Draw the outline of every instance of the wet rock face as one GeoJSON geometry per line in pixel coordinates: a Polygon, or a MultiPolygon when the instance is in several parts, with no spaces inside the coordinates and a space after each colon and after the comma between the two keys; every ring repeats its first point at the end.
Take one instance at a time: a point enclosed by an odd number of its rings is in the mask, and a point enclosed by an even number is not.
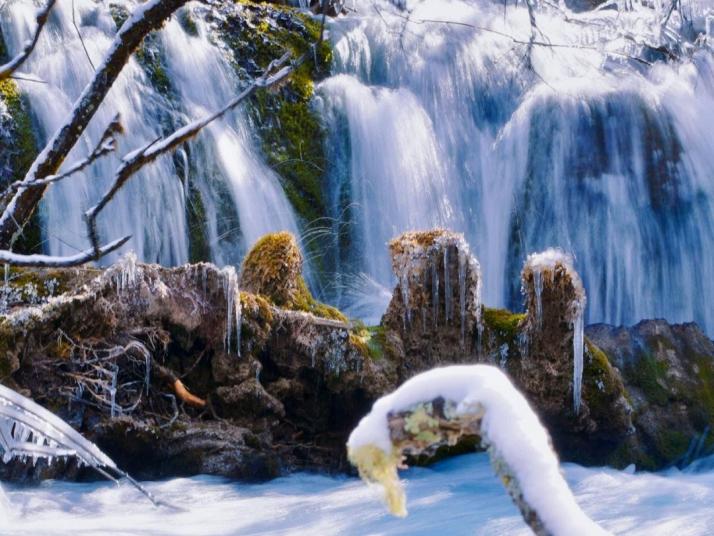
{"type": "Polygon", "coordinates": [[[711,433],[714,422],[714,343],[703,334],[695,323],[672,325],[663,320],[646,320],[628,329],[600,324],[589,326],[586,331],[588,336],[620,371],[633,409],[633,421],[637,432],[636,443],[625,453],[635,458],[634,463],[643,468],[655,468],[672,464],[685,465],[697,457],[714,452],[714,438],[711,433]]]}
{"type": "Polygon", "coordinates": [[[392,258],[392,264],[398,283],[382,323],[388,329],[399,337],[398,345],[403,353],[401,376],[405,378],[439,364],[458,362],[475,353],[481,324],[481,276],[479,263],[472,254],[462,234],[439,229],[431,231],[406,233],[392,240],[389,245],[392,258]]]}

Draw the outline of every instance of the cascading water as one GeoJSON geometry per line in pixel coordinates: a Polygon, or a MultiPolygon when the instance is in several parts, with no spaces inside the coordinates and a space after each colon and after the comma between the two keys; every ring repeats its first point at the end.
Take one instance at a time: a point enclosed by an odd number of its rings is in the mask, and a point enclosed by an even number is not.
{"type": "MultiPolygon", "coordinates": [[[[107,240],[131,233],[130,245],[140,260],[172,265],[188,261],[190,244],[187,212],[189,179],[200,194],[211,258],[219,264],[237,263],[248,246],[265,233],[283,229],[299,233],[293,213],[274,173],[260,160],[249,139],[240,109],[214,123],[173,158],[167,156],[142,169],[117,196],[99,220],[100,234],[107,240]]],[[[85,136],[65,161],[69,164],[88,154],[113,116],[119,111],[125,130],[117,155],[100,160],[84,172],[51,187],[41,205],[47,252],[58,256],[88,247],[82,215],[108,187],[121,155],[205,114],[219,109],[237,93],[241,83],[218,45],[210,40],[205,24],[198,18],[192,36],[173,18],[147,46],[146,54],[165,70],[168,87],[158,88],[135,57],[128,64],[90,125],[85,136]]],[[[98,66],[116,31],[115,16],[123,11],[129,13],[138,5],[130,2],[97,3],[89,0],[57,2],[47,27],[23,71],[40,78],[42,82],[19,81],[37,122],[40,141],[47,139],[63,122],[94,70],[89,61],[98,66]],[[86,52],[77,34],[81,34],[86,52]]],[[[34,29],[35,4],[29,0],[15,0],[2,7],[1,32],[11,53],[19,51],[34,29]]],[[[200,6],[184,8],[198,10],[200,6]]]]}
{"type": "MultiPolygon", "coordinates": [[[[465,232],[484,270],[484,301],[492,306],[519,306],[518,274],[528,253],[556,245],[574,253],[590,297],[587,310],[588,320],[627,324],[649,317],[665,317],[671,321],[698,321],[710,335],[714,330],[714,311],[707,305],[714,295],[714,156],[714,57],[708,48],[699,49],[690,61],[649,64],[629,58],[636,50],[632,34],[642,41],[670,31],[658,23],[657,12],[634,1],[632,13],[603,10],[595,14],[565,17],[555,9],[537,12],[539,41],[557,46],[535,46],[529,56],[526,44],[531,36],[527,8],[501,2],[428,0],[408,3],[408,11],[398,12],[389,2],[359,2],[357,14],[331,24],[336,56],[333,77],[320,84],[321,105],[330,134],[333,216],[350,224],[351,253],[342,253],[337,271],[365,271],[385,286],[390,286],[389,262],[383,244],[400,231],[439,225],[465,232]]],[[[695,26],[704,28],[705,2],[692,2],[688,9],[695,26]]]]}

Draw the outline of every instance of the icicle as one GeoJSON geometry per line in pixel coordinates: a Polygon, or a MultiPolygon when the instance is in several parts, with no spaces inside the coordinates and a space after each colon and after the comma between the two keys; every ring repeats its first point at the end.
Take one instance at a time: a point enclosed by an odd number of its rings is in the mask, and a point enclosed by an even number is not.
{"type": "Polygon", "coordinates": [[[118,369],[116,368],[112,371],[111,384],[109,391],[110,393],[110,401],[111,405],[110,414],[111,418],[115,417],[117,413],[116,399],[117,385],[117,381],[118,369]]]}
{"type": "Polygon", "coordinates": [[[439,287],[438,266],[436,262],[432,264],[432,295],[433,317],[434,327],[436,328],[438,326],[439,304],[439,287]]]}
{"type": "Polygon", "coordinates": [[[404,324],[405,330],[411,322],[411,313],[409,305],[409,267],[407,264],[403,269],[403,270],[399,277],[400,286],[400,290],[404,307],[404,324]]]}
{"type": "Polygon", "coordinates": [[[449,270],[448,245],[444,249],[443,261],[444,267],[444,283],[445,305],[445,323],[448,324],[451,317],[452,298],[451,294],[450,275],[449,270]]]}
{"type": "Polygon", "coordinates": [[[9,283],[10,266],[7,262],[4,265],[4,285],[7,287],[9,283]]]}
{"type": "Polygon", "coordinates": [[[578,415],[581,403],[581,397],[583,366],[584,338],[584,304],[578,304],[578,310],[573,323],[573,355],[574,361],[573,384],[573,400],[575,413],[578,415]]]}
{"type": "Polygon", "coordinates": [[[460,316],[460,337],[461,347],[464,348],[465,344],[466,314],[466,272],[467,252],[462,248],[458,248],[458,276],[459,294],[460,316]]]}
{"type": "Polygon", "coordinates": [[[231,352],[231,344],[234,328],[235,330],[236,352],[240,357],[240,342],[242,315],[242,309],[238,284],[238,278],[235,270],[232,266],[228,266],[221,271],[223,278],[223,282],[226,305],[226,322],[224,348],[227,352],[231,352]]]}
{"type": "Polygon", "coordinates": [[[114,274],[114,280],[116,285],[117,293],[121,294],[125,290],[132,288],[136,285],[138,269],[137,268],[137,256],[133,251],[128,253],[118,261],[116,268],[116,272],[114,274]]]}
{"type": "Polygon", "coordinates": [[[509,344],[505,343],[499,347],[499,352],[500,358],[499,365],[501,369],[505,369],[506,367],[509,350],[509,344]]]}
{"type": "Polygon", "coordinates": [[[540,328],[542,324],[542,302],[543,280],[543,274],[541,268],[537,268],[533,270],[535,298],[536,302],[535,304],[536,308],[536,323],[538,328],[540,328]]]}

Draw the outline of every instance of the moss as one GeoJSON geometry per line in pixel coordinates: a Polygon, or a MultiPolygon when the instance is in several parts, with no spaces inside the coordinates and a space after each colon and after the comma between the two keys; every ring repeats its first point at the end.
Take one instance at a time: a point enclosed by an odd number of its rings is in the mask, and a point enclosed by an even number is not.
{"type": "Polygon", "coordinates": [[[584,383],[583,396],[592,414],[597,415],[606,415],[612,408],[613,400],[621,396],[627,396],[621,383],[617,381],[612,365],[604,352],[588,339],[586,337],[585,342],[586,356],[584,367],[583,379],[584,383]]]}
{"type": "Polygon", "coordinates": [[[627,378],[629,383],[641,390],[649,403],[656,404],[662,406],[666,405],[669,401],[670,397],[668,390],[664,387],[665,383],[668,366],[666,362],[657,360],[649,354],[641,354],[639,358],[635,361],[626,365],[623,372],[627,378]]]}
{"type": "Polygon", "coordinates": [[[379,360],[384,358],[387,346],[386,337],[386,329],[382,326],[374,326],[368,327],[360,322],[356,322],[350,332],[349,340],[352,345],[357,348],[362,355],[373,360],[379,360]]]}
{"type": "Polygon", "coordinates": [[[198,36],[198,28],[192,14],[189,9],[185,8],[180,10],[177,16],[178,21],[181,26],[185,32],[189,35],[194,37],[198,36]]]}
{"type": "Polygon", "coordinates": [[[241,286],[248,291],[263,295],[270,299],[274,304],[288,309],[308,312],[320,317],[344,322],[348,320],[340,311],[333,307],[320,302],[313,297],[300,273],[302,268],[302,258],[294,236],[288,232],[280,232],[266,235],[257,242],[245,257],[241,271],[241,286]]]}
{"type": "Polygon", "coordinates": [[[193,185],[189,185],[189,193],[187,207],[189,242],[189,262],[193,263],[205,261],[210,261],[211,254],[206,223],[206,216],[205,207],[200,192],[193,185]]]}
{"type": "Polygon", "coordinates": [[[308,312],[316,316],[346,323],[348,320],[346,316],[336,308],[318,301],[311,294],[302,276],[298,276],[298,280],[297,291],[294,297],[289,303],[285,304],[287,308],[300,311],[308,312]]]}
{"type": "Polygon", "coordinates": [[[671,461],[681,458],[688,450],[690,442],[690,438],[681,431],[675,430],[663,429],[655,439],[655,446],[659,455],[665,460],[671,461]]]}
{"type": "Polygon", "coordinates": [[[275,90],[260,90],[248,107],[252,122],[256,125],[260,144],[267,162],[280,176],[288,199],[304,221],[311,222],[327,214],[324,185],[326,164],[324,145],[324,132],[318,116],[311,106],[315,81],[326,74],[332,58],[332,50],[328,41],[323,41],[315,52],[313,61],[312,44],[318,41],[320,34],[320,22],[292,8],[284,6],[260,6],[250,2],[242,2],[244,9],[242,15],[253,19],[250,25],[242,25],[228,19],[221,28],[221,38],[233,52],[236,68],[240,74],[255,76],[288,50],[295,59],[307,54],[307,58],[290,76],[288,81],[275,90]],[[247,57],[254,62],[253,68],[248,66],[247,57]]]}
{"type": "Polygon", "coordinates": [[[525,314],[513,313],[505,309],[496,309],[483,307],[483,321],[485,326],[501,338],[508,341],[512,341],[516,338],[520,324],[526,316],[525,314]]]}

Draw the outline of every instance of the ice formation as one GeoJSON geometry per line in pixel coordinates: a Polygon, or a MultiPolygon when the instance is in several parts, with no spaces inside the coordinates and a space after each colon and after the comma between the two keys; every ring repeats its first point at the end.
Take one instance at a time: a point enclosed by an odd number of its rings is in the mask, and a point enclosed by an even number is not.
{"type": "Polygon", "coordinates": [[[224,345],[227,352],[231,351],[231,344],[233,337],[233,333],[235,330],[235,340],[234,347],[237,355],[240,355],[240,346],[242,315],[242,308],[237,274],[234,267],[229,266],[222,269],[221,274],[222,274],[226,304],[227,305],[226,314],[225,341],[224,345]]]}
{"type": "Polygon", "coordinates": [[[3,463],[9,463],[12,459],[31,460],[34,464],[40,459],[46,459],[49,465],[57,458],[76,458],[80,465],[90,466],[105,477],[117,482],[119,478],[124,477],[156,505],[170,505],[156,498],[129,475],[118,467],[112,459],[61,419],[35,402],[0,384],[0,447],[3,463]]]}
{"type": "Polygon", "coordinates": [[[419,404],[442,398],[453,408],[451,417],[476,416],[480,419],[480,433],[484,446],[488,446],[493,466],[500,475],[510,475],[504,481],[510,493],[515,488],[524,501],[542,522],[546,531],[556,536],[608,534],[581,510],[560,471],[558,460],[552,448],[548,434],[522,394],[516,390],[505,374],[495,367],[484,365],[469,365],[438,368],[414,376],[395,391],[379,399],[350,435],[347,445],[350,460],[359,467],[361,476],[384,485],[388,502],[393,513],[406,515],[404,493],[398,480],[396,469],[402,454],[395,450],[388,425],[389,414],[410,410],[419,404]]]}
{"type": "Polygon", "coordinates": [[[557,248],[551,248],[542,252],[529,255],[526,262],[526,269],[532,271],[534,283],[536,328],[540,329],[542,325],[542,295],[544,284],[552,284],[555,271],[557,266],[562,266],[570,277],[574,290],[574,297],[568,308],[569,319],[573,328],[573,403],[576,414],[580,411],[581,399],[584,344],[584,314],[586,302],[586,295],[584,287],[580,278],[574,267],[574,260],[573,256],[557,248]]]}

